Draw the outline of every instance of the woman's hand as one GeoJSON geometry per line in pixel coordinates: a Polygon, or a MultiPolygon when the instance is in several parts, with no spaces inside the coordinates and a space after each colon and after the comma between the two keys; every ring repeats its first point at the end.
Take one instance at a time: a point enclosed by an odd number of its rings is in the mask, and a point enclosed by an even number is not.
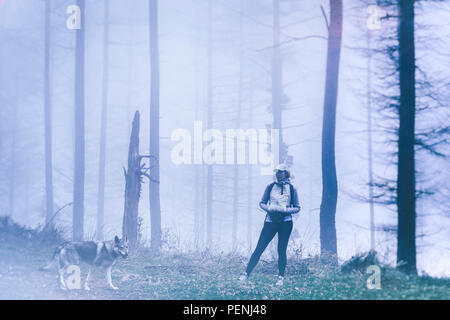
{"type": "Polygon", "coordinates": [[[278,204],[273,204],[271,203],[268,208],[268,211],[271,212],[282,212],[282,213],[286,212],[286,208],[278,204]]]}

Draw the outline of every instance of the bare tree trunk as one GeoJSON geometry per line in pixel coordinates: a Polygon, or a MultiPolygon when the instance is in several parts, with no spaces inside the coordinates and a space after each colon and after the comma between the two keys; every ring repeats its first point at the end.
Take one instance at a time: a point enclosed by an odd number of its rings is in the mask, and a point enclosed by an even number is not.
{"type": "MultiPolygon", "coordinates": [[[[253,166],[249,163],[247,166],[248,185],[247,192],[247,236],[248,248],[250,254],[252,251],[252,220],[254,204],[253,201],[253,166]]],[[[253,124],[253,101],[252,97],[253,93],[253,79],[252,84],[250,89],[249,108],[249,127],[252,128],[253,124]]]]}
{"type": "MultiPolygon", "coordinates": [[[[208,1],[208,25],[207,54],[208,71],[207,80],[207,129],[212,128],[213,117],[212,116],[212,105],[213,101],[212,94],[212,70],[213,66],[212,47],[212,32],[213,10],[213,0],[208,1]]],[[[213,167],[211,164],[207,166],[207,174],[206,207],[206,246],[208,250],[212,244],[212,235],[213,231],[212,215],[213,185],[213,167]]]]}
{"type": "Polygon", "coordinates": [[[194,247],[196,251],[199,249],[200,224],[200,216],[201,212],[200,199],[200,186],[199,186],[201,179],[201,169],[197,164],[195,167],[195,193],[194,214],[194,247]]]}
{"type": "MultiPolygon", "coordinates": [[[[9,216],[11,219],[14,215],[15,205],[15,196],[16,174],[16,151],[17,129],[17,105],[13,105],[12,110],[13,114],[12,119],[11,125],[12,123],[11,133],[12,137],[11,144],[11,155],[9,173],[9,216]]],[[[16,82],[17,84],[17,79],[16,82]]]]}
{"type": "MultiPolygon", "coordinates": [[[[128,81],[127,86],[127,106],[126,111],[127,127],[127,131],[130,132],[131,128],[132,105],[133,99],[132,101],[133,86],[134,80],[133,82],[134,68],[134,59],[133,54],[135,42],[134,43],[135,35],[135,26],[132,24],[129,25],[130,30],[129,35],[129,46],[128,63],[127,70],[128,68],[127,81],[128,81]]],[[[131,16],[135,13],[133,5],[129,5],[130,10],[126,13],[131,16]]]]}
{"type": "Polygon", "coordinates": [[[85,0],[78,0],[77,4],[80,8],[80,17],[81,21],[80,28],[76,32],[76,46],[75,69],[75,129],[74,168],[73,201],[73,240],[82,240],[84,232],[84,191],[85,169],[85,117],[84,94],[84,61],[85,41],[84,36],[85,20],[85,0]]]}
{"type": "Polygon", "coordinates": [[[159,142],[159,99],[160,89],[159,62],[158,17],[158,4],[157,0],[150,0],[149,11],[149,15],[150,21],[149,26],[150,32],[150,56],[151,78],[151,90],[150,113],[150,169],[149,193],[150,207],[151,229],[151,248],[156,251],[160,250],[161,244],[161,221],[160,198],[160,174],[159,161],[160,157],[159,142]]]}
{"type": "MultiPolygon", "coordinates": [[[[247,168],[247,226],[247,237],[248,253],[251,254],[252,252],[252,244],[253,236],[252,232],[253,228],[253,211],[255,205],[253,201],[253,165],[249,162],[247,168]]],[[[248,117],[249,121],[249,128],[253,128],[253,97],[255,85],[254,70],[254,66],[249,64],[248,68],[249,82],[249,99],[248,101],[249,113],[248,117]]],[[[247,0],[246,3],[246,8],[245,6],[247,12],[252,11],[254,2],[247,0]]],[[[249,145],[251,142],[249,139],[249,145]]]]}
{"type": "Polygon", "coordinates": [[[109,67],[109,47],[108,43],[109,39],[109,0],[104,0],[104,23],[103,46],[103,81],[102,104],[101,118],[100,141],[99,173],[97,206],[98,209],[97,214],[97,239],[103,240],[104,218],[104,204],[105,182],[106,149],[107,114],[108,104],[108,89],[109,67]]]}
{"type": "Polygon", "coordinates": [[[206,167],[202,165],[201,168],[201,179],[200,200],[201,207],[200,218],[201,216],[199,225],[201,238],[200,239],[201,248],[204,249],[206,248],[206,229],[207,213],[206,208],[207,208],[205,204],[206,202],[206,197],[205,178],[207,175],[207,169],[206,167]]]}
{"type": "Polygon", "coordinates": [[[50,48],[51,44],[50,29],[51,0],[47,0],[45,3],[45,33],[44,56],[44,91],[45,135],[45,174],[46,196],[46,225],[50,224],[50,220],[53,214],[53,207],[54,203],[53,194],[53,183],[52,172],[53,168],[52,163],[52,111],[50,85],[51,87],[50,70],[50,48]]]}
{"type": "Polygon", "coordinates": [[[138,244],[138,213],[139,201],[141,190],[141,157],[139,153],[139,142],[140,120],[140,115],[138,111],[136,111],[134,116],[130,138],[128,157],[128,167],[126,171],[124,168],[125,180],[125,191],[124,212],[122,230],[123,237],[127,237],[131,247],[136,247],[138,244]]]}
{"type": "Polygon", "coordinates": [[[322,256],[328,256],[337,257],[337,250],[335,219],[338,191],[335,161],[335,138],[336,110],[338,90],[339,70],[339,65],[341,45],[343,16],[343,7],[342,0],[330,0],[330,24],[328,27],[328,43],[327,62],[325,92],[322,134],[322,197],[320,209],[320,229],[321,251],[322,256]]]}
{"type": "MultiPolygon", "coordinates": [[[[239,179],[240,181],[239,172],[239,166],[237,162],[237,146],[239,142],[235,143],[235,157],[233,185],[233,213],[232,236],[232,247],[235,251],[237,247],[237,241],[239,209],[239,179]]],[[[239,19],[239,39],[240,43],[239,62],[238,104],[238,108],[236,116],[236,128],[240,129],[241,119],[243,92],[243,53],[244,39],[243,20],[242,15],[239,19]]],[[[240,8],[242,13],[244,9],[242,0],[240,8]]]]}
{"type": "Polygon", "coordinates": [[[367,77],[367,96],[368,112],[367,116],[368,134],[368,166],[369,188],[369,196],[370,218],[370,240],[371,250],[375,250],[375,240],[374,203],[373,186],[373,182],[372,143],[372,117],[371,80],[372,75],[371,72],[371,37],[370,30],[367,30],[367,40],[368,54],[367,77]]]}
{"type": "Polygon", "coordinates": [[[273,129],[279,130],[278,143],[279,149],[278,159],[278,163],[283,163],[286,157],[286,151],[283,143],[282,126],[282,95],[283,97],[282,88],[282,68],[280,48],[280,0],[273,0],[273,45],[272,68],[272,99],[273,129]]]}
{"type": "MultiPolygon", "coordinates": [[[[200,225],[202,210],[200,190],[200,187],[203,180],[202,168],[196,164],[195,167],[195,171],[194,182],[195,188],[194,211],[194,247],[197,252],[199,250],[200,234],[200,225]]],[[[195,78],[195,90],[196,94],[195,105],[195,120],[197,121],[199,118],[199,108],[200,102],[199,95],[198,80],[199,79],[195,78]]],[[[199,71],[197,65],[197,73],[199,71]]]]}
{"type": "Polygon", "coordinates": [[[236,250],[237,246],[237,234],[239,210],[239,183],[238,183],[240,178],[239,175],[239,168],[237,164],[235,164],[233,170],[233,208],[232,229],[232,250],[236,250]]]}
{"type": "Polygon", "coordinates": [[[414,152],[415,138],[415,55],[414,32],[414,0],[399,0],[399,27],[398,31],[399,55],[400,98],[399,115],[398,165],[397,188],[397,199],[398,217],[397,258],[398,268],[403,271],[414,274],[417,273],[416,264],[416,251],[415,232],[416,228],[415,189],[415,156],[414,152]]]}

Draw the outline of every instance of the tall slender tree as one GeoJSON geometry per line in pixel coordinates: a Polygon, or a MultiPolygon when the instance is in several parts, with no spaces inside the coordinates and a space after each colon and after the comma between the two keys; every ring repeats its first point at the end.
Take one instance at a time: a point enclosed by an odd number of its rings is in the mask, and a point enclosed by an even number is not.
{"type": "MultiPolygon", "coordinates": [[[[253,220],[252,222],[254,204],[253,201],[253,165],[249,162],[247,165],[247,176],[248,180],[247,182],[248,186],[247,191],[247,234],[248,250],[250,254],[252,250],[252,239],[253,220]]],[[[248,117],[249,123],[249,127],[252,128],[253,126],[253,103],[254,81],[253,69],[254,68],[250,67],[250,76],[249,101],[248,100],[249,113],[248,117]]]]}
{"type": "MultiPolygon", "coordinates": [[[[18,104],[12,106],[12,110],[11,133],[11,151],[9,171],[9,217],[13,218],[15,209],[15,201],[16,171],[16,163],[17,133],[17,114],[18,104]]],[[[17,79],[15,81],[17,84],[17,79]]]]}
{"type": "Polygon", "coordinates": [[[367,135],[368,143],[368,167],[369,189],[369,198],[370,220],[370,242],[371,250],[375,250],[375,223],[374,218],[375,214],[374,210],[373,171],[373,162],[372,139],[372,78],[372,73],[371,40],[371,30],[367,29],[367,46],[368,50],[367,69],[367,125],[368,137],[367,135]]]}
{"type": "Polygon", "coordinates": [[[342,0],[329,0],[330,12],[330,23],[327,22],[328,36],[327,64],[326,73],[325,93],[323,117],[322,134],[322,197],[320,209],[320,230],[321,252],[323,256],[331,255],[335,257],[337,254],[337,248],[335,218],[338,192],[335,159],[335,141],[336,111],[338,90],[339,70],[339,64],[341,47],[343,14],[343,5],[342,0]]]}
{"type": "Polygon", "coordinates": [[[84,232],[84,192],[85,170],[85,116],[84,93],[84,75],[85,63],[84,59],[85,43],[85,0],[78,0],[77,3],[80,9],[80,29],[76,30],[75,68],[75,129],[74,168],[73,193],[73,240],[82,240],[84,232]]]}
{"type": "MultiPolygon", "coordinates": [[[[239,129],[241,124],[241,117],[243,100],[244,80],[243,66],[244,50],[244,37],[243,18],[240,14],[239,21],[239,70],[237,111],[236,115],[235,124],[236,128],[239,129]]],[[[238,219],[240,215],[239,212],[239,194],[240,196],[239,187],[239,179],[240,181],[239,172],[239,165],[237,162],[237,152],[234,152],[235,158],[234,160],[235,162],[233,170],[233,210],[232,233],[232,247],[234,251],[237,247],[238,219]]],[[[244,13],[244,0],[240,0],[240,11],[244,13]]],[[[235,151],[237,147],[237,143],[235,149],[235,151]]]]}
{"type": "Polygon", "coordinates": [[[282,99],[283,95],[282,80],[282,67],[280,45],[280,0],[273,0],[273,43],[272,66],[272,71],[271,75],[272,79],[272,107],[273,121],[272,128],[278,130],[279,130],[278,141],[278,161],[280,163],[284,162],[286,155],[286,151],[283,143],[282,128],[282,99]]]}
{"type": "MultiPolygon", "coordinates": [[[[194,175],[195,183],[195,187],[194,210],[194,246],[197,251],[199,249],[200,235],[200,224],[201,218],[202,208],[200,200],[201,196],[200,191],[200,181],[202,181],[202,171],[200,166],[199,165],[195,165],[195,177],[194,175]]],[[[196,114],[197,112],[197,106],[196,108],[196,114]]]]}
{"type": "Polygon", "coordinates": [[[45,128],[45,174],[46,196],[46,225],[49,224],[53,214],[53,207],[54,203],[53,194],[53,184],[52,145],[52,114],[50,72],[50,57],[51,35],[50,31],[51,29],[50,22],[51,8],[52,0],[47,0],[45,3],[45,23],[44,58],[44,106],[45,128]]]}
{"type": "Polygon", "coordinates": [[[157,252],[161,246],[161,221],[160,198],[160,173],[159,126],[160,81],[159,62],[159,50],[158,27],[158,0],[150,0],[149,5],[149,11],[150,57],[151,79],[150,120],[150,172],[149,193],[150,207],[151,229],[151,248],[157,252]]]}
{"type": "Polygon", "coordinates": [[[97,230],[96,235],[99,240],[103,240],[104,216],[104,204],[105,182],[106,147],[107,116],[108,110],[108,88],[109,66],[109,4],[109,0],[104,0],[104,19],[103,42],[103,83],[101,120],[100,139],[99,173],[97,207],[97,230]]]}
{"type": "MultiPolygon", "coordinates": [[[[212,33],[213,33],[212,27],[213,27],[213,0],[208,0],[208,12],[207,35],[207,129],[212,128],[213,122],[212,110],[213,98],[213,84],[212,82],[213,66],[212,33]]],[[[210,163],[207,167],[207,174],[206,197],[206,245],[209,249],[212,244],[213,222],[212,224],[213,186],[213,167],[210,163]]]]}
{"type": "MultiPolygon", "coordinates": [[[[202,166],[197,164],[195,167],[195,173],[194,178],[195,184],[194,213],[194,247],[197,251],[199,249],[201,238],[201,222],[203,219],[202,215],[203,211],[203,204],[201,192],[204,190],[202,183],[203,179],[203,173],[202,166]]],[[[201,104],[199,94],[199,81],[197,77],[195,77],[195,120],[200,119],[200,106],[201,104]]],[[[197,61],[196,66],[196,74],[200,73],[199,72],[199,64],[197,61]]]]}
{"type": "Polygon", "coordinates": [[[417,273],[416,264],[416,243],[415,239],[416,221],[416,212],[415,167],[415,154],[414,150],[415,142],[415,108],[416,100],[415,87],[416,83],[415,76],[414,10],[415,0],[398,0],[399,21],[398,32],[399,56],[399,77],[400,91],[398,145],[397,190],[398,229],[397,244],[397,261],[399,269],[409,273],[417,273]]]}

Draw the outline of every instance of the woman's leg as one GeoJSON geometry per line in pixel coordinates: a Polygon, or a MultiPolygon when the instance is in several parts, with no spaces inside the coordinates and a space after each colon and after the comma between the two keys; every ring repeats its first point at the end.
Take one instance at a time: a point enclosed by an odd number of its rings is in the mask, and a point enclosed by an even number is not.
{"type": "Polygon", "coordinates": [[[284,276],[287,259],[286,255],[287,247],[291,232],[292,232],[293,225],[292,221],[287,221],[282,223],[278,232],[278,262],[279,274],[280,276],[284,276]]]}
{"type": "Polygon", "coordinates": [[[268,245],[275,235],[277,231],[277,229],[274,225],[274,223],[269,222],[265,222],[262,230],[256,247],[249,261],[246,271],[247,275],[251,275],[250,274],[258,262],[260,258],[260,257],[268,245]]]}

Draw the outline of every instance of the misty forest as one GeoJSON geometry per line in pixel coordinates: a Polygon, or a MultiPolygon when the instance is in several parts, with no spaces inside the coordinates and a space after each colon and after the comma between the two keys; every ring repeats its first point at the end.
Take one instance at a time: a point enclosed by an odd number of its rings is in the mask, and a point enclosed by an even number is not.
{"type": "Polygon", "coordinates": [[[450,1],[398,0],[135,0],[0,0],[0,299],[450,299],[450,105],[450,1]],[[106,271],[81,262],[81,290],[60,290],[57,268],[46,273],[41,267],[74,252],[81,257],[91,244],[97,265],[103,259],[118,262],[106,271]],[[272,192],[265,187],[284,188],[284,182],[292,186],[288,199],[298,199],[297,211],[280,222],[272,221],[272,192]],[[255,259],[265,229],[289,223],[293,226],[285,241],[280,230],[263,252],[250,277],[247,264],[255,259]],[[261,198],[267,193],[270,198],[267,211],[261,198]],[[82,290],[87,272],[91,290],[82,290]],[[288,263],[282,267],[283,240],[288,263]]]}

